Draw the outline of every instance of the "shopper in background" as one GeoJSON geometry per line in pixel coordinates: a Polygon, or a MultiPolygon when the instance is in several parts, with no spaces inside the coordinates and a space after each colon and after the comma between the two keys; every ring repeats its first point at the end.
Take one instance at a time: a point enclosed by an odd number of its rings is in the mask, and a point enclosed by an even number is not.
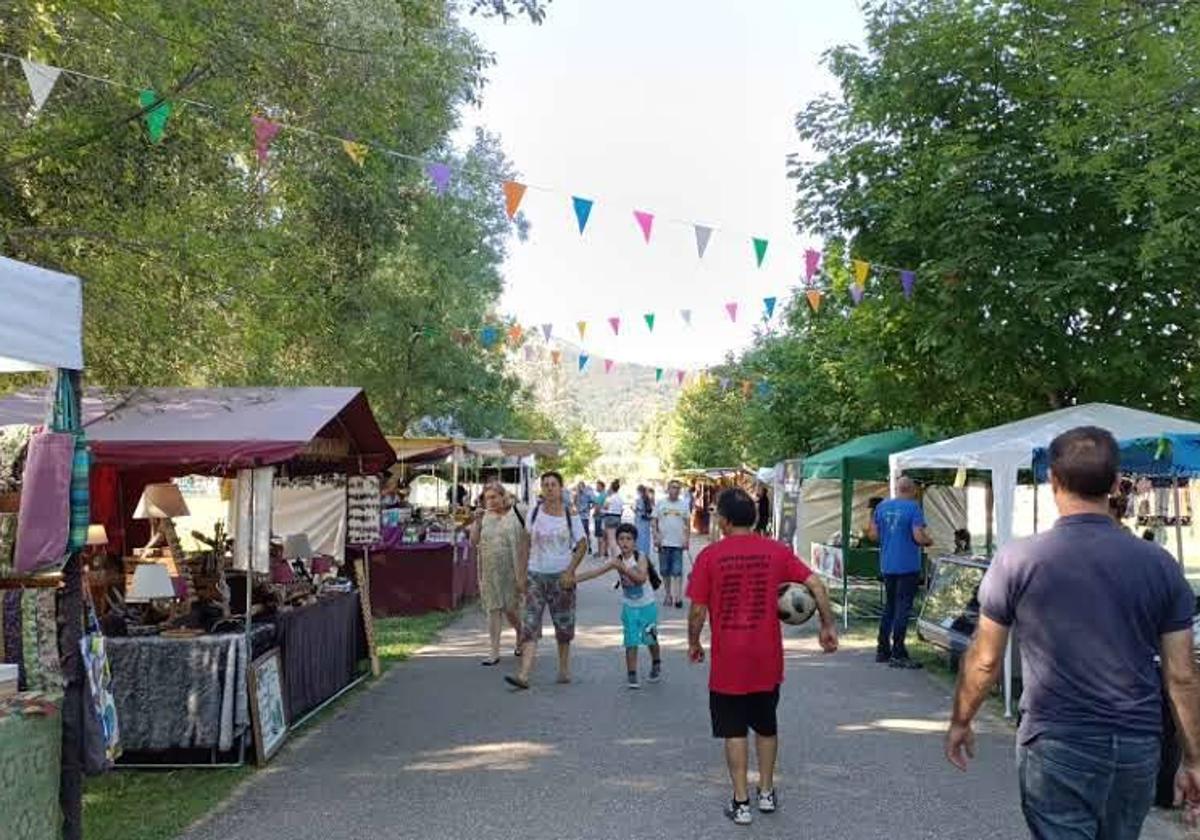
{"type": "Polygon", "coordinates": [[[772,531],[772,513],[768,487],[764,482],[757,485],[756,495],[757,517],[755,529],[758,534],[767,535],[772,531]]]}
{"type": "Polygon", "coordinates": [[[654,510],[653,490],[643,485],[638,485],[634,509],[636,533],[636,549],[644,556],[651,557],[652,529],[654,510]]]}
{"type": "Polygon", "coordinates": [[[605,536],[603,524],[604,506],[607,495],[606,483],[601,480],[597,480],[595,493],[593,494],[592,513],[595,537],[595,545],[594,556],[599,557],[605,552],[605,536]]]}
{"type": "Polygon", "coordinates": [[[585,535],[589,541],[589,553],[591,549],[592,521],[592,510],[594,503],[595,493],[587,482],[581,480],[577,483],[574,501],[575,501],[574,509],[583,522],[585,535]]]}
{"type": "Polygon", "coordinates": [[[608,559],[613,559],[620,553],[616,541],[616,529],[621,523],[625,505],[624,500],[620,493],[621,484],[619,479],[614,479],[609,485],[609,489],[603,504],[603,522],[605,538],[604,556],[608,559]]]}
{"type": "Polygon", "coordinates": [[[500,639],[505,620],[513,628],[519,645],[521,627],[518,615],[519,598],[517,585],[519,556],[523,539],[523,528],[505,490],[499,484],[490,484],[484,487],[483,497],[484,509],[477,511],[468,536],[478,559],[478,572],[480,600],[489,623],[490,656],[480,664],[492,667],[500,662],[500,639]]]}
{"type": "Polygon", "coordinates": [[[869,539],[880,544],[880,564],[885,586],[885,603],[878,632],[876,660],[898,668],[918,669],[922,666],[910,657],[905,642],[914,599],[916,594],[922,561],[921,548],[932,544],[920,504],[916,500],[916,485],[911,479],[902,476],[896,481],[896,497],[882,502],[876,507],[868,524],[867,534],[869,539]]]}
{"type": "Polygon", "coordinates": [[[1107,499],[1118,483],[1119,451],[1111,433],[1095,427],[1079,427],[1056,437],[1049,447],[1051,484],[1059,517],[1052,529],[1036,536],[1005,543],[991,563],[979,590],[980,618],[974,638],[962,663],[944,750],[948,761],[964,771],[975,750],[971,722],[1000,673],[1011,626],[1018,625],[1023,681],[1018,746],[1018,773],[1023,813],[1034,838],[1137,839],[1154,797],[1159,764],[1163,682],[1176,718],[1184,755],[1176,780],[1176,799],[1186,805],[1190,823],[1200,812],[1200,684],[1192,654],[1195,597],[1179,565],[1161,548],[1124,532],[1112,520],[1107,499]]]}
{"type": "Polygon", "coordinates": [[[683,608],[683,556],[690,544],[690,505],[681,495],[681,483],[677,480],[671,480],[668,484],[667,497],[659,501],[655,507],[653,523],[654,541],[658,554],[658,567],[664,582],[663,605],[683,608]]]}

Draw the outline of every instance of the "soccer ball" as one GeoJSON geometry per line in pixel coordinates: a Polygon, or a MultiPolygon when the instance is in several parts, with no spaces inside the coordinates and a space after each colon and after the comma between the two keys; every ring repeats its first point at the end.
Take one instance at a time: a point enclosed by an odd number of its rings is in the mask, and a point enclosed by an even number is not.
{"type": "Polygon", "coordinates": [[[808,621],[816,610],[816,602],[808,588],[801,584],[795,583],[784,583],[779,589],[777,610],[779,621],[789,625],[801,625],[808,621]]]}

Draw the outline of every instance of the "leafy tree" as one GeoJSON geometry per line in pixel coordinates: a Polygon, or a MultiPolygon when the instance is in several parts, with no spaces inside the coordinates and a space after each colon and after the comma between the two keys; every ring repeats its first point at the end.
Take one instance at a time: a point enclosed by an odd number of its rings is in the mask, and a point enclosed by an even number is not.
{"type": "Polygon", "coordinates": [[[573,424],[566,429],[562,437],[564,452],[561,458],[548,460],[545,468],[558,470],[569,481],[586,476],[592,465],[602,455],[602,448],[594,431],[581,424],[573,424]]]}
{"type": "MultiPolygon", "coordinates": [[[[0,28],[0,50],[135,86],[131,90],[64,75],[40,114],[30,117],[28,88],[17,64],[9,62],[0,76],[0,250],[9,255],[81,275],[85,281],[85,336],[89,381],[102,385],[351,383],[365,385],[384,424],[400,432],[422,417],[450,415],[466,434],[498,434],[515,421],[522,392],[504,370],[502,354],[462,341],[491,322],[503,335],[508,326],[491,316],[502,286],[498,271],[509,230],[498,180],[512,174],[495,139],[483,136],[460,158],[447,144],[460,107],[477,99],[491,57],[456,20],[456,5],[439,0],[300,0],[288,3],[153,3],[146,0],[89,0],[85,3],[15,1],[0,28]],[[153,88],[173,109],[161,143],[147,140],[138,87],[153,88]],[[430,191],[421,161],[384,153],[385,148],[456,165],[452,190],[443,198],[430,191]],[[250,116],[262,115],[285,125],[262,164],[254,154],[250,116]],[[359,166],[342,151],[339,138],[375,144],[359,166]]],[[[466,9],[496,14],[515,9],[539,21],[543,3],[474,1],[466,9]]]]}

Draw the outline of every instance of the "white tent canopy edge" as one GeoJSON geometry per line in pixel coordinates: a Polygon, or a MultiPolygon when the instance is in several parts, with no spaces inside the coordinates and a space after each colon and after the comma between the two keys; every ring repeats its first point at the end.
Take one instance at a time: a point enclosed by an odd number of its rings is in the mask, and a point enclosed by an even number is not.
{"type": "Polygon", "coordinates": [[[83,370],[82,333],[82,284],[78,278],[0,256],[0,373],[63,368],[73,370],[83,370]]]}

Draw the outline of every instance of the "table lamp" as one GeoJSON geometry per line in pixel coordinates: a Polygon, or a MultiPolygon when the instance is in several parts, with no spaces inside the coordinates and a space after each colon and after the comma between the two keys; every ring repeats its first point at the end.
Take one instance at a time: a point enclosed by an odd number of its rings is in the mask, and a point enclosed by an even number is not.
{"type": "Polygon", "coordinates": [[[169,573],[166,567],[156,563],[142,563],[136,567],[130,587],[125,599],[129,603],[146,603],[161,599],[174,599],[176,595],[176,590],[169,573]]]}
{"type": "Polygon", "coordinates": [[[189,515],[189,510],[178,487],[172,483],[167,482],[147,485],[140,499],[133,518],[151,520],[151,536],[142,553],[163,543],[175,551],[178,541],[171,518],[189,515]]]}
{"type": "Polygon", "coordinates": [[[108,544],[108,539],[105,526],[102,524],[89,524],[86,539],[86,545],[91,546],[103,546],[108,544]]]}

